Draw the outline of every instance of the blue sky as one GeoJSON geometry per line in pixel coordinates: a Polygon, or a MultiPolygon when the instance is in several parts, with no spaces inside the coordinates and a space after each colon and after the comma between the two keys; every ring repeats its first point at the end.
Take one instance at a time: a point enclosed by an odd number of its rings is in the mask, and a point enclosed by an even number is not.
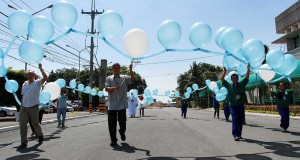
{"type": "MultiPolygon", "coordinates": [[[[123,50],[123,38],[126,32],[133,28],[139,28],[145,31],[149,39],[149,45],[147,50],[144,55],[149,55],[164,50],[157,38],[157,34],[158,26],[165,20],[169,19],[177,21],[180,25],[182,29],[182,38],[174,48],[194,48],[190,42],[188,36],[190,27],[197,22],[204,22],[210,25],[213,32],[213,36],[211,42],[205,49],[222,52],[217,46],[214,41],[214,35],[218,28],[225,26],[234,27],[240,29],[244,35],[245,39],[255,38],[259,39],[265,44],[270,45],[271,49],[283,47],[280,45],[271,45],[271,42],[280,37],[275,30],[275,17],[297,1],[298,0],[198,0],[164,0],[160,1],[148,0],[96,0],[96,8],[98,11],[107,10],[114,10],[121,14],[123,18],[123,30],[116,36],[109,39],[114,45],[123,50]]],[[[174,90],[177,86],[176,78],[179,74],[188,70],[190,65],[193,61],[184,59],[195,59],[196,62],[204,62],[216,65],[222,66],[222,57],[200,52],[171,52],[140,61],[142,65],[138,65],[134,67],[134,71],[138,72],[141,76],[145,78],[150,89],[158,89],[160,94],[164,94],[165,90],[174,90]],[[177,61],[172,63],[167,61],[177,61]]],[[[33,0],[2,0],[0,3],[0,11],[8,15],[14,11],[6,5],[9,4],[17,8],[22,8],[32,13],[58,1],[54,0],[41,1],[33,0]],[[26,4],[32,8],[31,10],[26,4]]],[[[118,62],[123,65],[129,65],[131,60],[122,56],[99,40],[97,46],[97,60],[106,59],[110,62],[118,62]]],[[[91,7],[91,1],[68,0],[77,7],[78,15],[78,19],[74,29],[86,32],[90,27],[90,16],[80,14],[82,9],[85,11],[89,11],[91,7]]],[[[57,43],[77,55],[79,53],[70,48],[65,47],[67,43],[79,50],[83,49],[86,41],[88,46],[89,39],[84,36],[72,33],[65,39],[57,43]]],[[[44,59],[42,62],[46,71],[50,71],[62,68],[71,68],[72,66],[61,64],[44,59]]],[[[5,66],[15,69],[24,69],[24,64],[8,56],[5,60],[5,66]]],[[[0,31],[0,46],[5,50],[7,44],[3,40],[11,41],[11,37],[0,31]]],[[[20,59],[18,55],[17,46],[10,51],[9,55],[20,59]]],[[[52,45],[53,49],[64,55],[72,56],[52,45]]],[[[50,9],[39,13],[50,18],[50,9]]],[[[8,22],[6,17],[0,15],[1,24],[8,22]]],[[[89,54],[83,51],[82,57],[89,60],[89,54]]],[[[12,33],[1,25],[0,25],[0,29],[12,33]]],[[[96,18],[95,28],[98,30],[97,23],[98,18],[96,18]]],[[[29,65],[28,69],[37,70],[29,65]]],[[[18,45],[21,41],[16,42],[18,45]]],[[[78,68],[77,65],[72,67],[78,68]]],[[[55,31],[59,34],[61,32],[55,31]]],[[[75,60],[69,60],[78,62],[75,60]]]]}

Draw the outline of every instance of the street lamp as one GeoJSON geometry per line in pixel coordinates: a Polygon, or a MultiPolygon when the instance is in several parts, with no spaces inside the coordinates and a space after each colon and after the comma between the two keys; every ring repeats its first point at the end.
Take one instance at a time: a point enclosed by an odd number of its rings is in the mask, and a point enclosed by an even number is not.
{"type": "Polygon", "coordinates": [[[80,59],[81,55],[80,57],[82,51],[86,50],[86,48],[85,48],[81,50],[80,51],[73,47],[69,45],[66,45],[66,46],[75,50],[78,52],[79,52],[79,65],[78,72],[77,77],[78,75],[78,79],[80,82],[80,59]]]}

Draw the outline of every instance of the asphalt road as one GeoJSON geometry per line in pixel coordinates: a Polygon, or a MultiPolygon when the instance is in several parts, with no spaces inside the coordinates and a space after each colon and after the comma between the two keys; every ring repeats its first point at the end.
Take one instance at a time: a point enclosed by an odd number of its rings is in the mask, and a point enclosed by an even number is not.
{"type": "Polygon", "coordinates": [[[118,146],[114,148],[109,145],[110,141],[108,130],[106,115],[100,115],[70,120],[66,121],[66,129],[56,128],[56,123],[41,125],[45,136],[45,141],[39,145],[36,139],[30,138],[27,149],[17,150],[16,148],[20,143],[19,130],[0,133],[0,160],[35,159],[51,159],[55,160],[78,159],[99,159],[103,160],[114,159],[128,160],[135,159],[161,159],[165,160],[184,159],[207,159],[211,160],[232,159],[241,159],[245,160],[260,159],[300,159],[300,125],[299,120],[291,120],[289,131],[288,133],[284,133],[279,130],[279,119],[277,118],[247,115],[247,125],[244,126],[243,133],[244,140],[238,142],[234,141],[231,132],[231,123],[224,120],[223,114],[221,114],[220,119],[213,119],[213,112],[205,110],[188,110],[187,119],[180,118],[180,109],[172,108],[166,108],[162,109],[145,109],[145,117],[128,118],[127,124],[126,141],[122,142],[119,137],[118,146]]]}

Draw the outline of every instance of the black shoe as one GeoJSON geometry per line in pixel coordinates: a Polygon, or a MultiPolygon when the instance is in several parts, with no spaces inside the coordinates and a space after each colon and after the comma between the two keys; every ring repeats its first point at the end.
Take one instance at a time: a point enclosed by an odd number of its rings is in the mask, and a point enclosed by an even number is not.
{"type": "Polygon", "coordinates": [[[126,138],[125,134],[120,134],[122,142],[123,141],[127,140],[126,139],[126,138]]]}
{"type": "Polygon", "coordinates": [[[37,134],[33,132],[31,135],[31,136],[35,136],[37,134]]]}
{"type": "Polygon", "coordinates": [[[38,142],[41,143],[43,142],[44,138],[43,136],[39,136],[39,138],[38,142]]]}
{"type": "Polygon", "coordinates": [[[19,149],[23,149],[27,148],[27,144],[23,143],[21,143],[21,145],[16,148],[19,149]]]}
{"type": "Polygon", "coordinates": [[[113,141],[110,143],[110,146],[114,146],[118,145],[117,142],[113,141]]]}
{"type": "Polygon", "coordinates": [[[243,139],[243,137],[238,137],[239,139],[243,139]]]}
{"type": "Polygon", "coordinates": [[[234,139],[235,141],[239,141],[240,140],[239,137],[234,137],[234,139]]]}

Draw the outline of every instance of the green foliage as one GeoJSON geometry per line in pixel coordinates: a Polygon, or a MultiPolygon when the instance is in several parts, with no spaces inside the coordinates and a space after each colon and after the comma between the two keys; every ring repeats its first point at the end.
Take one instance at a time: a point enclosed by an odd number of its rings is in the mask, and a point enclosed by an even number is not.
{"type": "MultiPolygon", "coordinates": [[[[186,87],[191,87],[194,83],[198,84],[199,88],[206,86],[205,81],[205,80],[209,79],[212,81],[217,81],[218,79],[218,74],[219,74],[224,70],[220,67],[205,63],[199,63],[193,62],[188,71],[184,73],[179,75],[177,78],[177,83],[178,85],[177,90],[183,95],[186,91],[186,87]]],[[[202,97],[199,97],[199,91],[197,91],[191,95],[191,99],[194,99],[196,102],[196,106],[198,106],[202,108],[205,108],[205,106],[209,106],[210,100],[208,96],[212,95],[210,94],[208,89],[206,94],[202,97]]]]}
{"type": "MultiPolygon", "coordinates": [[[[19,107],[19,106],[16,101],[12,93],[7,92],[5,88],[5,85],[6,81],[4,78],[0,78],[0,106],[15,106],[19,107]]],[[[23,70],[13,70],[9,68],[7,73],[6,75],[10,81],[12,79],[18,82],[19,86],[19,87],[16,93],[20,101],[21,101],[21,91],[23,83],[27,80],[26,76],[26,72],[23,70]]]]}

